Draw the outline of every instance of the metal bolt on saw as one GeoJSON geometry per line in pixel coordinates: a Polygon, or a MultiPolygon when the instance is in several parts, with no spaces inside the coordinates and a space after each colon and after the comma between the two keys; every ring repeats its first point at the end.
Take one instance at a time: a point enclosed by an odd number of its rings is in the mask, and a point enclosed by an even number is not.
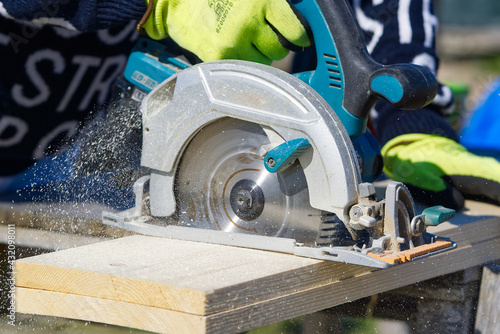
{"type": "Polygon", "coordinates": [[[141,104],[143,139],[141,165],[151,172],[134,183],[135,207],[118,213],[103,212],[103,222],[109,225],[149,235],[275,251],[326,260],[383,268],[454,248],[453,242],[428,234],[425,227],[453,218],[454,211],[439,207],[416,214],[411,194],[402,183],[392,182],[387,186],[385,199],[378,201],[372,181],[380,171],[381,161],[379,150],[366,128],[368,112],[377,99],[384,98],[399,108],[417,109],[431,102],[438,88],[435,78],[427,69],[414,65],[381,65],[371,58],[362,44],[358,28],[348,3],[344,1],[302,0],[293,3],[311,25],[317,53],[316,70],[292,75],[275,68],[250,62],[233,60],[209,62],[193,66],[168,54],[160,44],[142,39],[129,59],[125,76],[144,97],[141,104]]]}

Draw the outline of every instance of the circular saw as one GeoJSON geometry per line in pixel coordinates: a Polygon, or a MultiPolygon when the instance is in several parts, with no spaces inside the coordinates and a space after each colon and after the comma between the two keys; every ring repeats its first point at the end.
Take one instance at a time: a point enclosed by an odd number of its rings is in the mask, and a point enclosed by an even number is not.
{"type": "Polygon", "coordinates": [[[135,206],[122,213],[103,212],[103,223],[144,234],[283,252],[297,255],[382,268],[453,248],[453,242],[428,234],[425,227],[453,218],[454,211],[439,207],[430,208],[417,215],[410,194],[402,183],[389,182],[384,199],[378,200],[374,184],[370,182],[380,170],[381,165],[377,147],[366,130],[368,112],[378,98],[385,98],[398,107],[416,109],[428,104],[436,94],[436,80],[427,69],[413,65],[380,65],[371,58],[362,44],[357,26],[348,3],[344,1],[305,0],[294,4],[312,26],[318,60],[315,71],[292,75],[270,66],[235,60],[208,62],[193,66],[172,57],[154,41],[142,40],[130,58],[124,76],[145,96],[141,104],[143,139],[141,163],[150,173],[134,182],[135,206]]]}

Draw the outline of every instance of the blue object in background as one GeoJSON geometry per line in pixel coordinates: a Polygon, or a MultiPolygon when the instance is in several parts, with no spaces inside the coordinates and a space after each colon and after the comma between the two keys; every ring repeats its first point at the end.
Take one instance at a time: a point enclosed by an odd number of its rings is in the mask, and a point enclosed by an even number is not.
{"type": "Polygon", "coordinates": [[[500,77],[493,81],[489,86],[470,117],[465,123],[466,124],[460,135],[460,143],[471,151],[480,154],[494,156],[500,159],[500,77]]]}
{"type": "Polygon", "coordinates": [[[134,205],[134,195],[131,187],[124,189],[117,188],[115,183],[111,178],[113,173],[103,173],[81,177],[74,175],[74,163],[79,151],[80,146],[76,145],[67,150],[40,160],[24,171],[16,175],[0,179],[0,202],[7,202],[18,203],[23,202],[56,203],[91,203],[105,205],[111,209],[122,210],[128,209],[134,205]]]}

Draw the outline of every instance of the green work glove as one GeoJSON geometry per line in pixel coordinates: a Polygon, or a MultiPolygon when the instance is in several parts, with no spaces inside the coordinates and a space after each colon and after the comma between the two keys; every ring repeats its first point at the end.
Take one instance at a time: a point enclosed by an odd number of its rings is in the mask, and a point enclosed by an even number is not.
{"type": "Polygon", "coordinates": [[[290,5],[286,0],[155,0],[153,11],[143,27],[149,36],[154,39],[162,39],[169,36],[183,48],[195,54],[203,61],[208,61],[222,59],[235,59],[248,60],[267,64],[285,57],[291,49],[308,47],[310,43],[306,29],[290,5]]]}
{"type": "Polygon", "coordinates": [[[500,163],[492,158],[478,156],[471,153],[465,148],[453,140],[439,136],[424,134],[405,134],[390,140],[382,149],[382,154],[384,158],[384,172],[391,178],[406,184],[415,198],[426,205],[441,205],[458,210],[464,207],[464,197],[500,204],[500,163]]]}

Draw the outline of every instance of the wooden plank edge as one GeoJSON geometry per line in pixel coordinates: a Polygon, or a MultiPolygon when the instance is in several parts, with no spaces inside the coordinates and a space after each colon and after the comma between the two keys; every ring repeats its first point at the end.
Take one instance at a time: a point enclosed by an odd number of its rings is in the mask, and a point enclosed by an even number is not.
{"type": "Polygon", "coordinates": [[[17,287],[58,292],[89,297],[129,303],[191,313],[197,315],[205,314],[206,295],[201,291],[173,286],[168,286],[158,283],[101,273],[29,263],[18,260],[15,264],[15,279],[17,287]]]}
{"type": "Polygon", "coordinates": [[[442,275],[458,271],[498,259],[498,252],[493,250],[500,250],[500,239],[494,239],[477,245],[464,247],[445,253],[438,254],[418,262],[409,263],[383,270],[376,271],[329,284],[304,290],[245,306],[228,310],[207,316],[200,316],[131,303],[63,293],[22,288],[17,288],[23,298],[17,298],[18,312],[25,313],[56,316],[137,328],[157,332],[164,332],[165,328],[174,328],[177,332],[188,333],[189,328],[179,329],[175,326],[181,326],[190,321],[203,321],[202,325],[197,324],[193,332],[204,333],[238,333],[335,306],[351,301],[442,275]],[[146,320],[152,324],[143,324],[139,321],[121,320],[120,314],[128,314],[132,313],[134,317],[143,313],[149,313],[151,318],[146,320]],[[56,312],[54,306],[62,302],[65,305],[64,309],[56,312]],[[388,277],[394,278],[390,286],[386,285],[388,277]],[[115,316],[115,312],[121,313],[115,316]]]}
{"type": "Polygon", "coordinates": [[[500,328],[500,264],[491,264],[483,268],[480,292],[478,301],[477,314],[475,326],[475,333],[487,333],[492,330],[496,333],[500,328]]]}
{"type": "Polygon", "coordinates": [[[373,268],[324,261],[287,271],[219,289],[208,291],[201,291],[170,285],[97,272],[25,262],[21,259],[15,262],[16,286],[26,288],[53,291],[77,295],[121,301],[201,315],[213,314],[227,309],[228,300],[231,300],[231,306],[236,308],[264,300],[326,284],[357,276],[364,275],[373,270],[373,268]],[[147,296],[156,296],[153,300],[147,296]],[[242,290],[246,293],[242,298],[242,290]]]}
{"type": "Polygon", "coordinates": [[[449,252],[434,255],[420,261],[407,263],[387,269],[374,271],[366,275],[359,276],[348,279],[282,296],[251,305],[207,316],[207,333],[220,333],[241,332],[311,313],[359,299],[405,286],[436,277],[469,268],[499,259],[500,239],[493,239],[477,245],[459,248],[449,252]],[[390,277],[392,281],[388,284],[390,277]]]}
{"type": "MultiPolygon", "coordinates": [[[[226,310],[227,306],[227,300],[232,300],[232,307],[236,308],[299,291],[330,284],[350,278],[354,276],[366,275],[375,270],[371,268],[335,263],[323,262],[295,270],[292,275],[288,272],[270,277],[263,277],[250,283],[253,294],[247,298],[240,298],[242,288],[249,292],[249,286],[236,285],[210,292],[207,296],[201,295],[205,292],[166,286],[162,284],[99,273],[79,272],[75,269],[61,268],[44,266],[23,263],[21,259],[16,264],[17,284],[22,287],[47,290],[134,303],[201,315],[213,314],[226,310]],[[55,278],[66,276],[74,277],[74,281],[68,282],[67,286],[61,287],[55,278]],[[154,299],[148,299],[139,291],[157,291],[154,295],[159,297],[154,299]],[[185,299],[186,294],[191,296],[192,303],[176,304],[176,298],[185,299]],[[104,280],[108,285],[108,289],[101,290],[97,289],[95,282],[104,280]],[[28,282],[24,279],[29,276],[37,277],[35,281],[28,282]],[[129,293],[120,293],[120,291],[129,291],[129,293]],[[97,275],[94,279],[88,276],[97,275]],[[272,290],[266,287],[274,286],[272,290]]],[[[479,226],[475,223],[465,225],[460,227],[463,235],[459,242],[459,248],[471,246],[465,243],[469,240],[465,237],[470,235],[475,231],[480,232],[483,238],[490,237],[500,237],[500,225],[496,218],[481,222],[479,226]],[[485,234],[485,230],[490,232],[485,234]]]]}
{"type": "Polygon", "coordinates": [[[60,317],[108,324],[160,333],[175,333],[198,334],[206,332],[206,322],[204,317],[180,312],[113,300],[61,293],[57,292],[24,288],[16,288],[16,312],[21,313],[60,317]]]}
{"type": "Polygon", "coordinates": [[[466,245],[473,244],[500,236],[500,217],[496,216],[489,216],[485,217],[479,217],[483,219],[462,225],[456,225],[446,230],[438,231],[436,235],[449,238],[453,241],[457,242],[458,245],[466,245]]]}

